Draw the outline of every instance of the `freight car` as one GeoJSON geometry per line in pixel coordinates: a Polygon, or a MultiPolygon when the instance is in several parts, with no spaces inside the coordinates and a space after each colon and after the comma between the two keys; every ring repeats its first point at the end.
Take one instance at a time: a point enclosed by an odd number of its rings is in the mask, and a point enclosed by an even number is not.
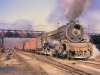
{"type": "Polygon", "coordinates": [[[24,43],[23,45],[23,49],[24,51],[28,51],[35,52],[36,48],[36,38],[33,38],[35,39],[31,39],[30,41],[24,43]]]}
{"type": "Polygon", "coordinates": [[[34,52],[45,54],[48,54],[52,56],[55,56],[63,58],[87,58],[91,56],[92,56],[92,50],[93,52],[92,44],[85,39],[84,36],[84,30],[82,26],[83,25],[80,25],[78,20],[74,21],[73,21],[69,23],[66,25],[64,25],[53,31],[46,33],[41,36],[39,36],[39,37],[29,41],[30,43],[31,41],[32,45],[27,44],[27,41],[24,45],[24,50],[28,45],[31,47],[27,47],[31,50],[34,50],[34,52]],[[89,56],[87,56],[87,54],[89,51],[89,56]],[[32,47],[33,46],[35,47],[32,47]]]}

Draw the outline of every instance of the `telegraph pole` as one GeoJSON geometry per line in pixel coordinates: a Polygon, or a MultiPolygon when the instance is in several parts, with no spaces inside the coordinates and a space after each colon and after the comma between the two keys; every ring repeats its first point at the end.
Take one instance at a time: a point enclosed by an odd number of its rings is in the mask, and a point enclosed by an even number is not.
{"type": "Polygon", "coordinates": [[[59,27],[59,22],[58,24],[58,29],[59,27]]]}
{"type": "Polygon", "coordinates": [[[4,53],[4,37],[2,37],[2,53],[4,53]]]}
{"type": "Polygon", "coordinates": [[[89,24],[88,26],[88,35],[89,33],[89,24]]]}
{"type": "Polygon", "coordinates": [[[5,33],[4,35],[4,30],[2,30],[2,53],[4,53],[4,37],[5,33]]]}

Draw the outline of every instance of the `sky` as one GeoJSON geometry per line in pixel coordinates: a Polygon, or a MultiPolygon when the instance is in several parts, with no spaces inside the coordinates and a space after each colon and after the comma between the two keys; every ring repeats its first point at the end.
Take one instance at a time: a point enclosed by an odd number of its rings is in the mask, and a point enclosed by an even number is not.
{"type": "MultiPolygon", "coordinates": [[[[73,1],[77,1],[75,0],[0,0],[0,29],[13,29],[28,30],[32,30],[47,31],[51,31],[57,28],[58,28],[58,22],[60,27],[61,26],[69,22],[67,18],[65,16],[65,12],[63,8],[61,6],[63,5],[64,1],[68,3],[67,4],[71,3],[73,1]]],[[[90,0],[87,5],[85,9],[81,14],[80,16],[75,19],[78,19],[79,20],[81,25],[82,25],[86,28],[88,28],[89,25],[90,32],[95,32],[100,31],[100,3],[99,5],[100,1],[100,0],[90,0]]],[[[67,8],[64,9],[69,9],[69,5],[67,8]]],[[[76,9],[78,8],[73,8],[76,9]]]]}
{"type": "MultiPolygon", "coordinates": [[[[68,22],[69,22],[64,15],[64,11],[61,8],[61,1],[64,1],[69,2],[67,4],[72,1],[75,1],[73,0],[0,0],[0,27],[3,29],[23,29],[24,26],[24,29],[27,29],[27,27],[32,30],[40,30],[49,31],[53,30],[58,27],[58,23],[61,23],[59,24],[60,26],[67,23],[68,22]],[[29,26],[31,27],[28,27],[29,26]]],[[[87,27],[89,25],[91,28],[92,30],[92,27],[98,29],[99,27],[100,22],[99,24],[100,19],[99,15],[100,11],[100,0],[89,0],[92,2],[89,2],[87,7],[86,8],[82,13],[83,14],[76,19],[80,20],[81,24],[87,27]]]]}
{"type": "MultiPolygon", "coordinates": [[[[28,26],[28,29],[35,30],[39,30],[50,31],[58,27],[58,22],[60,26],[61,25],[68,23],[66,22],[69,22],[64,15],[66,14],[64,12],[62,8],[61,10],[61,1],[66,1],[67,3],[67,4],[75,0],[0,0],[0,27],[3,29],[23,29],[24,26],[24,29],[27,29],[28,26]]],[[[98,28],[100,23],[99,24],[100,19],[99,15],[100,11],[100,0],[89,0],[92,2],[89,2],[87,7],[86,8],[82,13],[77,19],[80,20],[80,21],[83,25],[87,27],[88,25],[92,28],[91,29],[93,28],[91,27],[99,29],[98,28]]]]}
{"type": "Polygon", "coordinates": [[[24,21],[25,23],[25,21],[29,22],[33,25],[39,25],[37,26],[42,25],[46,25],[48,24],[47,21],[48,16],[54,8],[56,3],[56,0],[0,0],[0,23],[6,23],[1,27],[4,28],[8,28],[9,26],[9,25],[13,24],[13,26],[16,30],[17,29],[15,25],[16,23],[17,21],[17,23],[20,22],[22,23],[24,21]]]}
{"type": "Polygon", "coordinates": [[[9,22],[13,22],[19,19],[20,19],[35,20],[33,19],[38,20],[39,20],[41,23],[43,19],[44,20],[50,13],[53,8],[54,8],[55,4],[55,0],[0,0],[0,20],[3,21],[4,20],[5,22],[5,20],[9,22]]]}

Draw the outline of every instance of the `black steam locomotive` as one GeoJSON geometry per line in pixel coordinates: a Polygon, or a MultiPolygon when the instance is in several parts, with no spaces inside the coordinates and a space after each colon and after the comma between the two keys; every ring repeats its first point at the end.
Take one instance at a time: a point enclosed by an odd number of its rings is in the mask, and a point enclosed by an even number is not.
{"type": "Polygon", "coordinates": [[[91,43],[87,41],[84,37],[84,30],[82,26],[83,25],[80,25],[78,20],[74,21],[73,21],[69,23],[66,25],[64,25],[53,31],[47,33],[37,38],[37,51],[44,54],[50,54],[48,55],[58,56],[62,58],[86,58],[91,56],[92,54],[92,49],[93,51],[92,45],[91,43]],[[89,53],[89,55],[86,54],[89,53]]]}

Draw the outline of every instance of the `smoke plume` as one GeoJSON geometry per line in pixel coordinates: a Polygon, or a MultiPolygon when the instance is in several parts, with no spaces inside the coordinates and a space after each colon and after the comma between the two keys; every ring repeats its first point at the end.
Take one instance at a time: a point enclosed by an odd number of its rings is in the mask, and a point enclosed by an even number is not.
{"type": "Polygon", "coordinates": [[[72,21],[79,17],[86,8],[87,6],[90,1],[91,0],[60,0],[60,5],[62,9],[63,10],[64,10],[66,18],[70,21],[72,21]]]}

